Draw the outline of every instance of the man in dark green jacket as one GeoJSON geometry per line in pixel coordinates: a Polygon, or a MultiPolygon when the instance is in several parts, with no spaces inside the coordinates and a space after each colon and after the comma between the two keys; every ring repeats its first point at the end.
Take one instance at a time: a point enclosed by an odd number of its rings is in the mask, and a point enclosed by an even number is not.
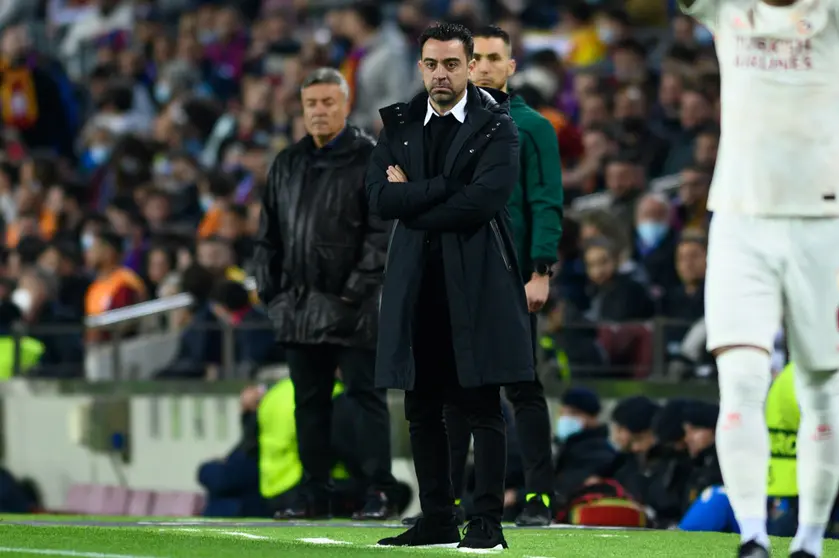
{"type": "MultiPolygon", "coordinates": [[[[523,271],[528,305],[531,315],[534,355],[536,350],[536,314],[548,300],[551,269],[556,260],[561,234],[563,195],[558,137],[550,122],[527,105],[521,98],[512,94],[510,112],[519,132],[521,163],[519,181],[508,204],[520,267],[523,271]]],[[[522,510],[515,522],[521,526],[549,525],[553,516],[550,509],[550,499],[553,493],[553,475],[551,459],[551,430],[549,414],[542,387],[537,378],[534,382],[506,386],[506,394],[514,408],[516,425],[525,473],[526,502],[505,502],[522,510]]],[[[498,27],[488,27],[474,33],[476,65],[471,77],[476,86],[507,90],[507,81],[515,69],[509,35],[498,27]]]]}
{"type": "MultiPolygon", "coordinates": [[[[536,351],[536,314],[548,299],[551,268],[556,261],[561,232],[563,196],[558,140],[554,129],[547,119],[525,104],[522,98],[512,95],[510,113],[518,129],[521,160],[519,182],[508,203],[519,263],[523,273],[533,333],[533,350],[536,351]]],[[[551,430],[549,413],[541,384],[537,381],[506,386],[506,394],[514,408],[516,425],[525,473],[526,502],[505,502],[505,506],[523,510],[515,520],[519,526],[541,526],[550,524],[553,516],[549,505],[554,490],[551,457],[551,430]]],[[[507,90],[507,80],[515,71],[509,35],[497,27],[487,27],[473,34],[476,65],[470,78],[477,86],[507,90]]],[[[447,407],[446,420],[451,447],[452,477],[456,498],[462,497],[464,481],[463,474],[468,452],[470,432],[466,419],[447,407]]],[[[403,522],[411,524],[416,518],[408,518],[403,522]]],[[[515,491],[508,491],[509,499],[515,491]]]]}

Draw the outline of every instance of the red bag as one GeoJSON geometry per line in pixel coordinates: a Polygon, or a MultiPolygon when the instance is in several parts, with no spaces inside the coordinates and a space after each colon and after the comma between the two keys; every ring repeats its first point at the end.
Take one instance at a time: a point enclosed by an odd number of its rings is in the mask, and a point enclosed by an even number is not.
{"type": "Polygon", "coordinates": [[[648,526],[648,520],[643,507],[631,497],[621,485],[616,481],[609,479],[585,486],[572,495],[567,506],[557,512],[556,522],[577,525],[609,527],[629,527],[644,528],[648,526]]]}

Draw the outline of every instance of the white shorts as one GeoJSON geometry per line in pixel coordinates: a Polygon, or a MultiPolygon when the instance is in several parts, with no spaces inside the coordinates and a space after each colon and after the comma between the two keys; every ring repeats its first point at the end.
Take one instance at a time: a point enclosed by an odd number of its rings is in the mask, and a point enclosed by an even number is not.
{"type": "Polygon", "coordinates": [[[784,319],[791,359],[807,370],[839,370],[839,218],[770,218],[716,213],[711,220],[705,291],[705,314],[708,350],[735,345],[758,346],[772,353],[774,336],[784,319]]]}

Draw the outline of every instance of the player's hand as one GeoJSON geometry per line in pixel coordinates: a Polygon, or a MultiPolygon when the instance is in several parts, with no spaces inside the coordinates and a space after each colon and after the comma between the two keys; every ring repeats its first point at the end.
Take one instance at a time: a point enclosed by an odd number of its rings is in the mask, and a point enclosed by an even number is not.
{"type": "Polygon", "coordinates": [[[530,281],[525,286],[526,297],[529,311],[532,313],[537,312],[543,307],[547,300],[549,295],[549,276],[545,275],[532,274],[530,281]]]}
{"type": "Polygon", "coordinates": [[[393,166],[389,166],[387,169],[387,173],[388,181],[392,183],[399,182],[404,183],[408,181],[407,177],[403,170],[397,165],[393,166]]]}

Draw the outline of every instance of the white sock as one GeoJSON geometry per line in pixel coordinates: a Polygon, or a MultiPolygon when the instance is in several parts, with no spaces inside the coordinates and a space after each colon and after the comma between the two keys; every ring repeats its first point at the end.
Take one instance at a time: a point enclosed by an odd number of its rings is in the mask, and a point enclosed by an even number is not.
{"type": "Polygon", "coordinates": [[[727,494],[740,527],[742,543],[754,541],[768,549],[769,543],[766,524],[767,518],[767,481],[770,450],[768,433],[765,417],[765,402],[771,380],[769,353],[756,348],[740,347],[725,351],[717,359],[720,394],[720,413],[716,434],[716,445],[727,494]]]}
{"type": "Polygon", "coordinates": [[[832,372],[813,372],[797,367],[795,371],[796,377],[796,394],[801,410],[801,419],[797,441],[798,482],[799,494],[799,527],[791,545],[791,552],[803,550],[817,557],[821,556],[825,529],[829,521],[839,484],[839,409],[839,374],[832,372]]]}

